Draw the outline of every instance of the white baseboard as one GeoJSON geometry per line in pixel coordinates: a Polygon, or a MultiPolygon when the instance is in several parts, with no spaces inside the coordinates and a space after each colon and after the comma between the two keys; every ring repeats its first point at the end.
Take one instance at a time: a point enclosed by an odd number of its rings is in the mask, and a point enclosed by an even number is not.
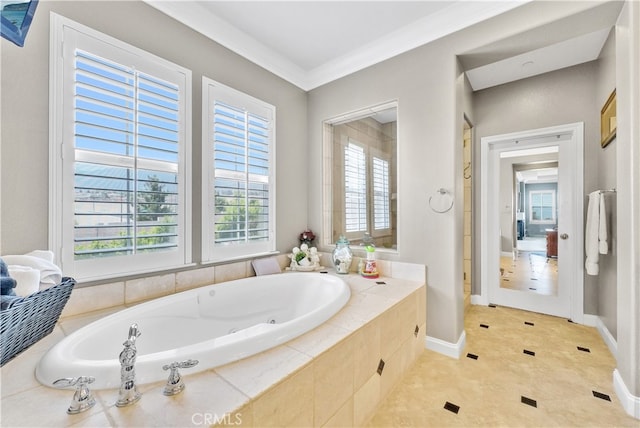
{"type": "Polygon", "coordinates": [[[601,336],[608,347],[613,356],[613,357],[617,359],[617,341],[612,335],[600,317],[597,317],[596,323],[596,327],[601,336]]]}
{"type": "Polygon", "coordinates": [[[466,344],[466,332],[463,330],[461,334],[457,343],[450,343],[434,337],[426,336],[425,343],[425,348],[439,353],[453,358],[459,359],[466,344]]]}
{"type": "Polygon", "coordinates": [[[472,294],[471,296],[470,294],[470,301],[472,305],[475,305],[488,306],[489,303],[485,297],[481,295],[476,295],[472,294]]]}
{"type": "Polygon", "coordinates": [[[637,419],[640,419],[640,397],[632,395],[626,386],[619,373],[617,369],[614,369],[613,378],[614,390],[624,409],[629,415],[637,419]]]}
{"type": "MultiPolygon", "coordinates": [[[[599,316],[590,314],[583,314],[583,319],[581,324],[591,327],[596,327],[598,326],[599,316]]],[[[574,321],[576,320],[571,320],[574,321]]]]}

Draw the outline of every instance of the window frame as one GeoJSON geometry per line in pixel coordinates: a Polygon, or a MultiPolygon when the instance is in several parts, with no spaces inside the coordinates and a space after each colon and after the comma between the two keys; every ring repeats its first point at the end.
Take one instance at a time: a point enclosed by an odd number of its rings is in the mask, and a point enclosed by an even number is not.
{"type": "MultiPolygon", "coordinates": [[[[49,174],[49,247],[56,255],[56,260],[65,274],[81,281],[93,281],[178,268],[191,265],[191,128],[191,71],[146,51],[57,14],[51,12],[50,27],[50,75],[49,174]],[[74,255],[75,185],[75,163],[87,157],[75,149],[74,128],[74,73],[69,71],[74,68],[74,53],[76,48],[121,64],[132,66],[150,76],[176,83],[179,88],[179,127],[177,172],[178,176],[177,247],[172,250],[76,260],[74,255]]],[[[100,152],[96,152],[96,158],[100,158],[100,152]]]]}
{"type": "MultiPolygon", "coordinates": [[[[557,222],[556,209],[556,190],[552,189],[546,190],[533,190],[529,191],[529,207],[528,211],[530,224],[554,224],[557,222]],[[533,212],[534,206],[532,200],[534,195],[540,195],[542,201],[543,194],[551,194],[551,199],[552,219],[548,220],[543,219],[537,220],[533,219],[533,212]]],[[[537,206],[537,208],[544,208],[541,201],[541,205],[537,206]]]]}
{"type": "Polygon", "coordinates": [[[276,252],[276,108],[271,104],[204,76],[202,80],[202,217],[201,255],[203,263],[215,263],[249,258],[276,252]],[[214,182],[215,176],[214,159],[213,132],[214,114],[212,106],[216,99],[223,103],[269,119],[268,185],[268,237],[267,241],[250,242],[226,245],[216,245],[214,235],[215,211],[215,197],[211,197],[215,187],[214,182]]]}

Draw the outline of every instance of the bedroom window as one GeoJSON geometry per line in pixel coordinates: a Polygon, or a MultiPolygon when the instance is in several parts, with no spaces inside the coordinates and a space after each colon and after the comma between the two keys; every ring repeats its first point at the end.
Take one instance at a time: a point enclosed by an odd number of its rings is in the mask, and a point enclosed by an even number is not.
{"type": "Polygon", "coordinates": [[[257,99],[205,77],[203,83],[203,246],[202,251],[203,261],[221,261],[267,253],[275,251],[275,107],[257,99]]]}
{"type": "Polygon", "coordinates": [[[190,71],[146,52],[54,14],[55,23],[52,27],[52,66],[51,85],[53,89],[52,123],[52,213],[51,218],[52,246],[59,255],[64,274],[87,280],[178,267],[190,262],[190,231],[186,221],[190,198],[189,192],[190,122],[190,71]]]}
{"type": "Polygon", "coordinates": [[[544,224],[556,224],[556,197],[554,189],[547,191],[531,191],[529,195],[529,217],[531,223],[544,224]]]}

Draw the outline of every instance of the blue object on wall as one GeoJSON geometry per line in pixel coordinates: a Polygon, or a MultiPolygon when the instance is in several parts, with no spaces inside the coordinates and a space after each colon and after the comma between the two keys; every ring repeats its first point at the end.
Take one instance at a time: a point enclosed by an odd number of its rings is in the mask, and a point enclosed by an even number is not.
{"type": "Polygon", "coordinates": [[[33,18],[39,0],[22,1],[18,0],[14,1],[2,1],[1,19],[1,35],[6,39],[11,41],[20,47],[24,46],[25,39],[33,18]]]}

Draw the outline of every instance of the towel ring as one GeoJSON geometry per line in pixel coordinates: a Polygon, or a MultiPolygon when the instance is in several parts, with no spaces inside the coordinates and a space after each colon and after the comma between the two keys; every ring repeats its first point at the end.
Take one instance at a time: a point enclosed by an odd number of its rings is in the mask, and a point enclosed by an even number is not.
{"type": "Polygon", "coordinates": [[[437,209],[433,207],[432,202],[433,196],[429,196],[429,205],[432,211],[436,213],[444,213],[448,212],[452,208],[454,204],[454,200],[452,196],[450,195],[448,191],[443,188],[439,188],[437,191],[441,198],[444,197],[448,197],[450,200],[448,207],[442,210],[437,209]]]}

